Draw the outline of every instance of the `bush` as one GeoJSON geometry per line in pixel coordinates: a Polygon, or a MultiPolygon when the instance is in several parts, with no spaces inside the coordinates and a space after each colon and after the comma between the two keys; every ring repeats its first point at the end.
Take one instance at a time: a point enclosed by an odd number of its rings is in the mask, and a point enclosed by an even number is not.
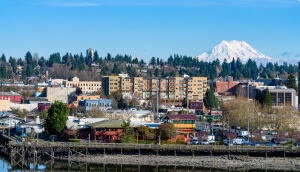
{"type": "Polygon", "coordinates": [[[283,145],[291,145],[295,143],[296,142],[291,141],[289,142],[287,142],[283,145]]]}
{"type": "Polygon", "coordinates": [[[141,144],[154,144],[156,142],[153,140],[139,140],[138,143],[141,144]]]}
{"type": "Polygon", "coordinates": [[[79,139],[69,139],[69,142],[79,142],[79,139]]]}
{"type": "Polygon", "coordinates": [[[222,141],[217,141],[212,144],[214,145],[224,145],[224,142],[222,141]]]}
{"type": "Polygon", "coordinates": [[[180,138],[176,140],[176,143],[179,144],[184,144],[185,143],[184,138],[180,138]]]}

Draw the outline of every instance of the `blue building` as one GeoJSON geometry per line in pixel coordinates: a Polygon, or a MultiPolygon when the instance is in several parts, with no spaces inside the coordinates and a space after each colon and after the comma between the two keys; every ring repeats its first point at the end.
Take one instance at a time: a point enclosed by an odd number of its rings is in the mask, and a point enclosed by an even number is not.
{"type": "Polygon", "coordinates": [[[79,108],[83,109],[83,110],[84,113],[88,113],[92,108],[96,108],[103,109],[112,108],[113,106],[113,100],[111,99],[86,99],[84,100],[79,100],[78,105],[79,108]]]}

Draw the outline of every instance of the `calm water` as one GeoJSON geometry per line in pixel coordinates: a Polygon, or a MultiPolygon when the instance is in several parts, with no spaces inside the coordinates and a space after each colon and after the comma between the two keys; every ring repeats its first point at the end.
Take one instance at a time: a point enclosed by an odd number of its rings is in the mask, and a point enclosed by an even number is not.
{"type": "Polygon", "coordinates": [[[19,172],[48,171],[68,171],[72,172],[81,171],[97,171],[114,172],[118,171],[129,172],[157,172],[155,171],[162,172],[205,172],[214,171],[218,172],[233,171],[237,171],[260,172],[275,172],[274,170],[270,170],[266,169],[262,170],[253,169],[249,170],[243,169],[239,169],[235,170],[231,169],[225,170],[213,169],[201,168],[197,167],[171,166],[161,166],[129,165],[121,164],[123,165],[117,164],[119,165],[111,164],[101,164],[81,163],[75,162],[69,163],[66,161],[62,161],[40,160],[35,164],[32,159],[27,159],[23,161],[18,160],[12,161],[10,157],[1,155],[0,158],[0,172],[11,171],[15,172],[15,171],[19,172]]]}

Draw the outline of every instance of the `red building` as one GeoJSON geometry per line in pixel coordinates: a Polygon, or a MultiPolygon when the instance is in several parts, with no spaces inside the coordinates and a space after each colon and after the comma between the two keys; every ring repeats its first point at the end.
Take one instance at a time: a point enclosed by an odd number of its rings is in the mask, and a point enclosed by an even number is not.
{"type": "Polygon", "coordinates": [[[122,126],[121,126],[123,121],[119,120],[103,120],[105,121],[100,121],[89,125],[91,128],[91,139],[95,140],[99,140],[103,142],[107,142],[110,143],[120,139],[120,137],[122,133],[122,126]]]}
{"type": "Polygon", "coordinates": [[[10,91],[12,92],[0,92],[0,99],[9,99],[11,102],[16,103],[21,103],[22,97],[21,95],[15,92],[10,91]]]}
{"type": "MultiPolygon", "coordinates": [[[[182,138],[184,138],[185,143],[186,142],[195,136],[195,124],[198,119],[196,116],[197,115],[169,115],[164,118],[164,122],[173,124],[173,125],[177,130],[177,134],[176,140],[182,138]]],[[[175,142],[175,138],[174,138],[170,140],[173,142],[175,142]]]]}
{"type": "Polygon", "coordinates": [[[235,82],[233,81],[233,77],[229,76],[227,76],[225,82],[217,81],[213,82],[214,91],[217,93],[230,94],[236,93],[237,88],[240,83],[241,82],[235,82]]]}
{"type": "Polygon", "coordinates": [[[197,112],[201,112],[201,111],[205,110],[205,106],[203,101],[195,100],[193,101],[189,101],[189,109],[195,109],[196,114],[197,112]]]}
{"type": "Polygon", "coordinates": [[[47,111],[51,106],[51,104],[49,103],[38,103],[38,111],[41,112],[47,111]]]}

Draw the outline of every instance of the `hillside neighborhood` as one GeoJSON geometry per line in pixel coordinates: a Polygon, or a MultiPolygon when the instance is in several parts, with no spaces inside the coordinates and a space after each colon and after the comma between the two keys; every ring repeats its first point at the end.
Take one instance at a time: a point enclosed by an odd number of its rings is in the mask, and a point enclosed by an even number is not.
{"type": "MultiPolygon", "coordinates": [[[[24,82],[12,82],[15,74],[22,73],[23,67],[16,67],[9,78],[3,79],[0,89],[0,123],[2,130],[8,132],[20,141],[61,141],[84,142],[88,140],[104,143],[134,143],[157,144],[237,144],[241,145],[250,144],[273,144],[300,143],[300,120],[298,112],[298,79],[291,72],[286,79],[279,76],[287,76],[287,71],[279,72],[272,78],[273,73],[265,74],[263,68],[261,73],[251,73],[248,79],[241,74],[237,75],[235,72],[239,66],[235,64],[234,60],[230,63],[223,62],[218,78],[213,79],[209,76],[190,76],[185,73],[178,75],[185,70],[183,66],[177,67],[179,72],[171,71],[170,75],[161,73],[159,69],[169,65],[158,59],[152,59],[149,64],[130,61],[132,63],[126,63],[127,72],[122,71],[116,62],[111,73],[105,72],[96,80],[90,80],[93,76],[86,78],[74,76],[63,79],[59,71],[52,71],[54,67],[48,68],[43,75],[24,77],[24,82]],[[154,70],[154,76],[147,74],[150,70],[154,70]],[[138,75],[130,73],[136,68],[138,75]],[[229,64],[229,72],[224,71],[229,64]],[[58,76],[54,78],[49,77],[49,71],[52,76],[58,76]],[[227,75],[223,74],[234,74],[234,76],[227,75]]],[[[83,66],[88,65],[92,72],[105,70],[99,63],[99,58],[93,49],[88,49],[83,66]]],[[[31,54],[26,53],[26,60],[27,65],[26,74],[35,66],[34,70],[38,71],[45,63],[32,63],[31,54]]],[[[59,65],[51,61],[61,62],[60,56],[57,54],[52,56],[46,64],[53,66],[59,65]]],[[[70,56],[66,55],[62,59],[64,65],[68,65],[70,56]]],[[[76,59],[72,59],[72,69],[76,64],[76,59]]],[[[107,56],[105,64],[110,62],[111,57],[107,56]]],[[[268,63],[266,68],[271,67],[273,63],[268,63]]],[[[292,66],[290,70],[294,71],[296,66],[292,66]]],[[[114,58],[129,58],[127,56],[114,58]]],[[[249,60],[246,66],[253,62],[249,60]]],[[[11,63],[15,65],[14,58],[11,63]]],[[[259,72],[258,69],[250,69],[259,72]]]]}

